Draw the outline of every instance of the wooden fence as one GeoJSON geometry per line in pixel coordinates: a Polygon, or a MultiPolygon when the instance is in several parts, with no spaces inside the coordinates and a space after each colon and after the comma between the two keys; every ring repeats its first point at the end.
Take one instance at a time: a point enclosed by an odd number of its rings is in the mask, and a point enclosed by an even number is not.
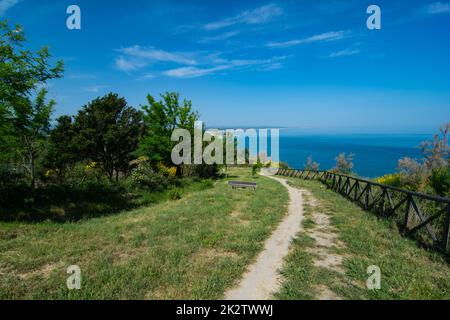
{"type": "Polygon", "coordinates": [[[277,175],[307,179],[315,179],[320,181],[336,192],[356,203],[366,210],[374,212],[381,216],[394,218],[405,236],[411,236],[423,244],[437,248],[450,254],[450,198],[447,198],[420,193],[377,183],[372,181],[346,175],[325,171],[315,171],[291,169],[279,169],[277,175]]]}

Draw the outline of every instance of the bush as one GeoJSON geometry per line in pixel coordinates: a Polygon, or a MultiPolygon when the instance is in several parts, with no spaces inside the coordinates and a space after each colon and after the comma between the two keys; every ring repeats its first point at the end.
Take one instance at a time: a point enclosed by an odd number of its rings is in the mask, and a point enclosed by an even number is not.
{"type": "Polygon", "coordinates": [[[398,161],[398,169],[400,177],[401,186],[409,190],[416,191],[423,191],[426,184],[427,175],[427,171],[424,165],[415,160],[408,157],[404,157],[398,161]]]}
{"type": "Polygon", "coordinates": [[[435,193],[441,196],[449,196],[450,194],[450,167],[444,167],[440,168],[437,168],[433,170],[431,175],[429,178],[429,184],[433,189],[435,193]]]}
{"type": "Polygon", "coordinates": [[[1,165],[0,170],[0,188],[5,188],[9,186],[15,186],[19,184],[21,184],[25,182],[25,177],[23,174],[19,173],[15,170],[1,165]]]}
{"type": "Polygon", "coordinates": [[[209,180],[203,180],[201,181],[200,188],[201,190],[205,190],[213,187],[214,185],[212,180],[208,179],[209,180]]]}
{"type": "Polygon", "coordinates": [[[216,178],[220,176],[220,166],[216,164],[209,165],[205,164],[200,164],[202,165],[187,165],[183,167],[183,171],[184,175],[188,176],[197,177],[204,179],[211,178],[216,178]]]}
{"type": "Polygon", "coordinates": [[[256,163],[252,165],[252,175],[255,176],[260,170],[263,166],[263,164],[261,162],[257,161],[256,163]]]}
{"type": "Polygon", "coordinates": [[[305,170],[314,171],[318,171],[320,166],[320,164],[314,161],[313,160],[312,156],[309,156],[306,161],[305,166],[304,165],[305,170]]]}
{"type": "Polygon", "coordinates": [[[401,178],[400,174],[387,174],[383,176],[376,179],[375,182],[386,185],[391,186],[397,187],[401,187],[401,178]]]}
{"type": "Polygon", "coordinates": [[[135,167],[130,176],[131,185],[136,188],[144,189],[150,191],[161,191],[168,187],[169,183],[169,179],[161,173],[156,171],[151,167],[149,159],[146,157],[141,157],[129,163],[135,167]]]}
{"type": "Polygon", "coordinates": [[[351,153],[347,156],[346,153],[341,153],[335,158],[336,164],[334,171],[343,174],[348,174],[352,173],[354,166],[353,162],[354,156],[355,155],[351,153]]]}
{"type": "Polygon", "coordinates": [[[173,189],[169,191],[168,195],[170,200],[177,200],[181,199],[181,192],[177,189],[173,189]]]}

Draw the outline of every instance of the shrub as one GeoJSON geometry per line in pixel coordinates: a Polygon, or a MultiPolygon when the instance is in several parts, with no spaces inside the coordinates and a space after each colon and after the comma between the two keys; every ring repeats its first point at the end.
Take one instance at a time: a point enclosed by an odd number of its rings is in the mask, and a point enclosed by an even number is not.
{"type": "Polygon", "coordinates": [[[376,179],[375,182],[386,185],[397,187],[401,187],[401,178],[400,174],[387,174],[383,176],[376,179]]]}
{"type": "Polygon", "coordinates": [[[174,189],[170,190],[168,195],[170,200],[177,200],[181,199],[181,192],[177,189],[174,189]]]}
{"type": "Polygon", "coordinates": [[[252,165],[252,175],[255,176],[260,170],[263,166],[263,164],[261,162],[257,161],[256,163],[252,165]]]}
{"type": "Polygon", "coordinates": [[[408,157],[404,157],[398,161],[398,169],[400,177],[401,186],[407,189],[415,191],[422,191],[426,185],[427,171],[424,165],[413,159],[408,157]]]}
{"type": "Polygon", "coordinates": [[[187,165],[183,166],[183,174],[187,176],[203,178],[203,179],[208,178],[216,178],[220,176],[220,166],[216,164],[209,165],[207,164],[202,164],[198,165],[187,165]]]}
{"type": "Polygon", "coordinates": [[[141,157],[129,163],[135,167],[130,174],[131,185],[137,188],[146,189],[150,191],[161,191],[165,189],[169,184],[168,179],[162,173],[154,171],[151,165],[149,159],[146,157],[141,157]]]}
{"type": "Polygon", "coordinates": [[[424,154],[425,158],[425,165],[430,171],[438,168],[442,168],[448,166],[450,159],[450,148],[448,144],[448,135],[450,131],[450,123],[447,123],[441,127],[439,133],[435,135],[433,141],[426,141],[421,144],[422,153],[424,154]]]}
{"type": "Polygon", "coordinates": [[[309,156],[306,161],[305,166],[305,170],[316,171],[318,171],[320,166],[320,164],[314,161],[313,160],[312,156],[309,156]]]}
{"type": "Polygon", "coordinates": [[[0,188],[5,187],[5,188],[9,186],[14,186],[25,182],[25,176],[22,174],[13,169],[4,166],[0,166],[0,188]]]}
{"type": "Polygon", "coordinates": [[[428,180],[430,185],[433,189],[435,193],[441,196],[449,196],[450,194],[450,167],[444,167],[440,168],[437,168],[433,170],[431,175],[428,180]]]}
{"type": "Polygon", "coordinates": [[[354,166],[353,162],[354,156],[353,152],[348,155],[345,154],[347,153],[341,153],[335,158],[336,162],[336,167],[335,165],[334,171],[335,171],[342,174],[349,174],[353,171],[354,166]]]}
{"type": "Polygon", "coordinates": [[[209,180],[203,180],[201,181],[200,188],[201,190],[205,190],[213,187],[214,185],[212,180],[208,179],[209,180]]]}
{"type": "Polygon", "coordinates": [[[158,171],[165,176],[172,178],[175,178],[177,173],[177,168],[175,167],[168,167],[163,164],[164,163],[159,163],[158,166],[158,171]]]}

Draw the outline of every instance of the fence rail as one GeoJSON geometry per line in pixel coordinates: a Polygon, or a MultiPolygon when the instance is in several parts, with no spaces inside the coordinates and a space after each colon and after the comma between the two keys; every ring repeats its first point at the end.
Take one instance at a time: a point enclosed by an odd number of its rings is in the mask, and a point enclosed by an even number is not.
{"type": "Polygon", "coordinates": [[[378,183],[368,180],[328,171],[316,171],[292,169],[279,169],[277,175],[306,179],[313,179],[321,181],[329,188],[361,206],[363,209],[374,212],[382,216],[394,218],[405,236],[414,237],[422,243],[439,249],[446,253],[450,253],[450,198],[428,195],[378,183]]]}

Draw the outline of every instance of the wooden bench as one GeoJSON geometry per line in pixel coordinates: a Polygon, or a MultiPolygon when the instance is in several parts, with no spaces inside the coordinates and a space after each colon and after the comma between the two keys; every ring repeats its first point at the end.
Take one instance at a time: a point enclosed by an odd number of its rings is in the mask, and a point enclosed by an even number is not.
{"type": "Polygon", "coordinates": [[[240,188],[251,188],[256,191],[257,185],[256,183],[248,182],[233,181],[229,181],[228,183],[233,189],[240,188]]]}

